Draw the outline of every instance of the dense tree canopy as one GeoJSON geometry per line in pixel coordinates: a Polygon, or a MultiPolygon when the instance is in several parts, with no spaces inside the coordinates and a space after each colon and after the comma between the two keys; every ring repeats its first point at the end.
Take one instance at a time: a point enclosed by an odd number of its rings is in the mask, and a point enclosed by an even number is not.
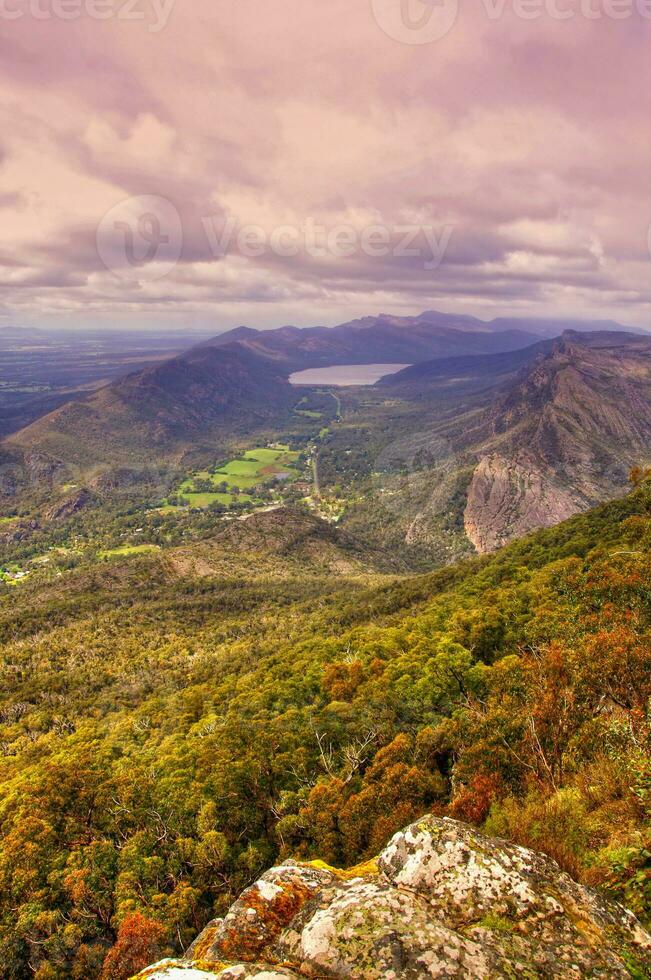
{"type": "Polygon", "coordinates": [[[226,555],[223,574],[176,574],[164,554],[71,571],[59,583],[7,592],[0,606],[0,782],[0,956],[6,978],[123,980],[154,957],[185,948],[207,920],[225,909],[236,894],[278,857],[313,857],[348,866],[374,854],[394,831],[427,810],[453,815],[553,855],[571,873],[609,890],[645,919],[651,914],[651,775],[648,704],[651,693],[651,486],[641,478],[632,495],[484,557],[431,573],[391,581],[283,566],[275,576],[267,558],[242,557],[241,575],[226,555]]]}

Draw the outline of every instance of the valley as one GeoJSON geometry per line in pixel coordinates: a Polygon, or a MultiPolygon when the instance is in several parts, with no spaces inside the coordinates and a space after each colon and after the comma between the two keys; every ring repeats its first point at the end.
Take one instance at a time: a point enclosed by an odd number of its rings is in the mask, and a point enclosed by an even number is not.
{"type": "MultiPolygon", "coordinates": [[[[509,350],[423,358],[388,376],[385,361],[350,361],[350,349],[362,350],[357,328],[340,332],[341,358],[310,384],[291,384],[293,364],[283,335],[204,344],[116,379],[88,397],[67,403],[5,438],[0,505],[0,947],[10,977],[101,980],[124,942],[124,924],[147,922],[158,938],[136,964],[183,953],[192,939],[270,864],[289,857],[347,867],[374,856],[396,830],[430,810],[547,853],[581,881],[599,886],[648,921],[648,740],[651,513],[651,339],[623,332],[571,331],[509,350]]],[[[423,327],[429,347],[442,342],[430,316],[423,327]]],[[[445,327],[446,350],[462,345],[445,327]]]]}
{"type": "Polygon", "coordinates": [[[651,143],[648,138],[651,0],[472,2],[432,0],[265,4],[162,0],[0,0],[2,125],[0,161],[0,980],[651,980],[651,143]]]}
{"type": "Polygon", "coordinates": [[[165,545],[157,522],[193,526],[208,518],[225,520],[271,507],[298,506],[337,523],[373,547],[396,547],[413,570],[421,571],[494,548],[541,525],[551,524],[626,490],[629,470],[650,462],[651,422],[651,343],[644,336],[622,333],[568,333],[556,340],[540,341],[511,352],[436,358],[386,376],[384,364],[374,385],[291,385],[292,374],[235,344],[200,345],[181,357],[115,382],[83,407],[74,402],[4,441],[18,472],[32,486],[29,492],[14,491],[0,498],[4,518],[19,520],[19,528],[0,533],[0,559],[32,577],[40,569],[21,564],[23,553],[61,571],[61,561],[47,556],[50,539],[74,552],[76,545],[52,525],[87,510],[114,515],[117,533],[84,543],[85,558],[125,545],[165,545]],[[103,419],[117,418],[107,438],[93,435],[89,414],[101,409],[103,419]],[[135,462],[136,446],[150,438],[155,440],[144,467],[135,462]],[[137,527],[137,540],[128,528],[117,531],[128,514],[137,527]],[[633,414],[621,411],[623,405],[636,406],[633,414]],[[26,467],[37,468],[35,480],[26,467]]]}

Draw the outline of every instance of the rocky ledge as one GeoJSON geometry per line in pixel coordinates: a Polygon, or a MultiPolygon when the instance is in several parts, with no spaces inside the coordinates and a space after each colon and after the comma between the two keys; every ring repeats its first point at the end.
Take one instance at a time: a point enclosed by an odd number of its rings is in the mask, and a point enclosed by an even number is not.
{"type": "Polygon", "coordinates": [[[651,937],[631,913],[593,890],[576,883],[548,857],[501,840],[486,837],[463,823],[428,815],[394,836],[377,860],[343,873],[323,865],[288,862],[271,870],[241,895],[224,918],[211,922],[188,950],[185,959],[158,963],[139,975],[150,980],[282,980],[286,978],[352,978],[393,980],[424,977],[461,978],[610,978],[651,976],[651,937]]]}

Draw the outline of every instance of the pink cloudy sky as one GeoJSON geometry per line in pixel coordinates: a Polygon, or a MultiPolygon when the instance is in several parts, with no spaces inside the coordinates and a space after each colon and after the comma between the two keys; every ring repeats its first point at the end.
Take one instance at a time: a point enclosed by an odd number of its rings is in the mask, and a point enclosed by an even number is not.
{"type": "MultiPolygon", "coordinates": [[[[432,307],[489,317],[508,314],[600,316],[651,327],[651,260],[647,238],[651,214],[651,21],[617,0],[557,0],[557,8],[574,16],[522,19],[507,2],[499,17],[489,0],[461,0],[458,18],[445,37],[431,43],[407,44],[383,32],[368,0],[175,0],[165,26],[151,0],[136,0],[143,20],[130,20],[123,0],[101,0],[102,10],[123,15],[62,20],[47,0],[3,0],[0,27],[2,122],[0,133],[0,324],[221,326],[331,323],[379,310],[406,313],[432,307]],[[125,277],[118,261],[125,231],[114,228],[115,266],[108,270],[97,249],[97,231],[109,211],[129,197],[164,197],[180,216],[184,244],[177,264],[168,269],[155,263],[125,277]],[[213,229],[258,225],[268,236],[281,225],[298,230],[294,254],[247,255],[234,243],[217,255],[205,230],[206,220],[213,229]],[[434,269],[419,237],[418,255],[400,255],[398,228],[430,228],[448,237],[441,263],[434,269]],[[306,250],[301,234],[307,220],[330,230],[344,225],[358,237],[351,249],[306,250]],[[392,242],[387,255],[368,254],[358,243],[373,226],[385,228],[392,242]]],[[[401,0],[375,0],[383,17],[401,0]]]]}

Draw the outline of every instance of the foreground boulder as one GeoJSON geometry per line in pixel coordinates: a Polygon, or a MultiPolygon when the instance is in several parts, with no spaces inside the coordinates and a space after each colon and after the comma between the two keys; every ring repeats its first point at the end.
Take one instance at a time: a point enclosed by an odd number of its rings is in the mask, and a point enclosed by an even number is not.
{"type": "Polygon", "coordinates": [[[548,857],[501,840],[486,837],[463,823],[428,815],[394,836],[377,861],[343,873],[322,865],[290,862],[272,869],[242,894],[224,918],[213,921],[190,947],[184,959],[159,963],[139,975],[154,980],[281,980],[288,977],[350,978],[396,980],[423,977],[460,978],[616,978],[651,976],[651,937],[630,912],[589,888],[577,884],[548,857]]]}

